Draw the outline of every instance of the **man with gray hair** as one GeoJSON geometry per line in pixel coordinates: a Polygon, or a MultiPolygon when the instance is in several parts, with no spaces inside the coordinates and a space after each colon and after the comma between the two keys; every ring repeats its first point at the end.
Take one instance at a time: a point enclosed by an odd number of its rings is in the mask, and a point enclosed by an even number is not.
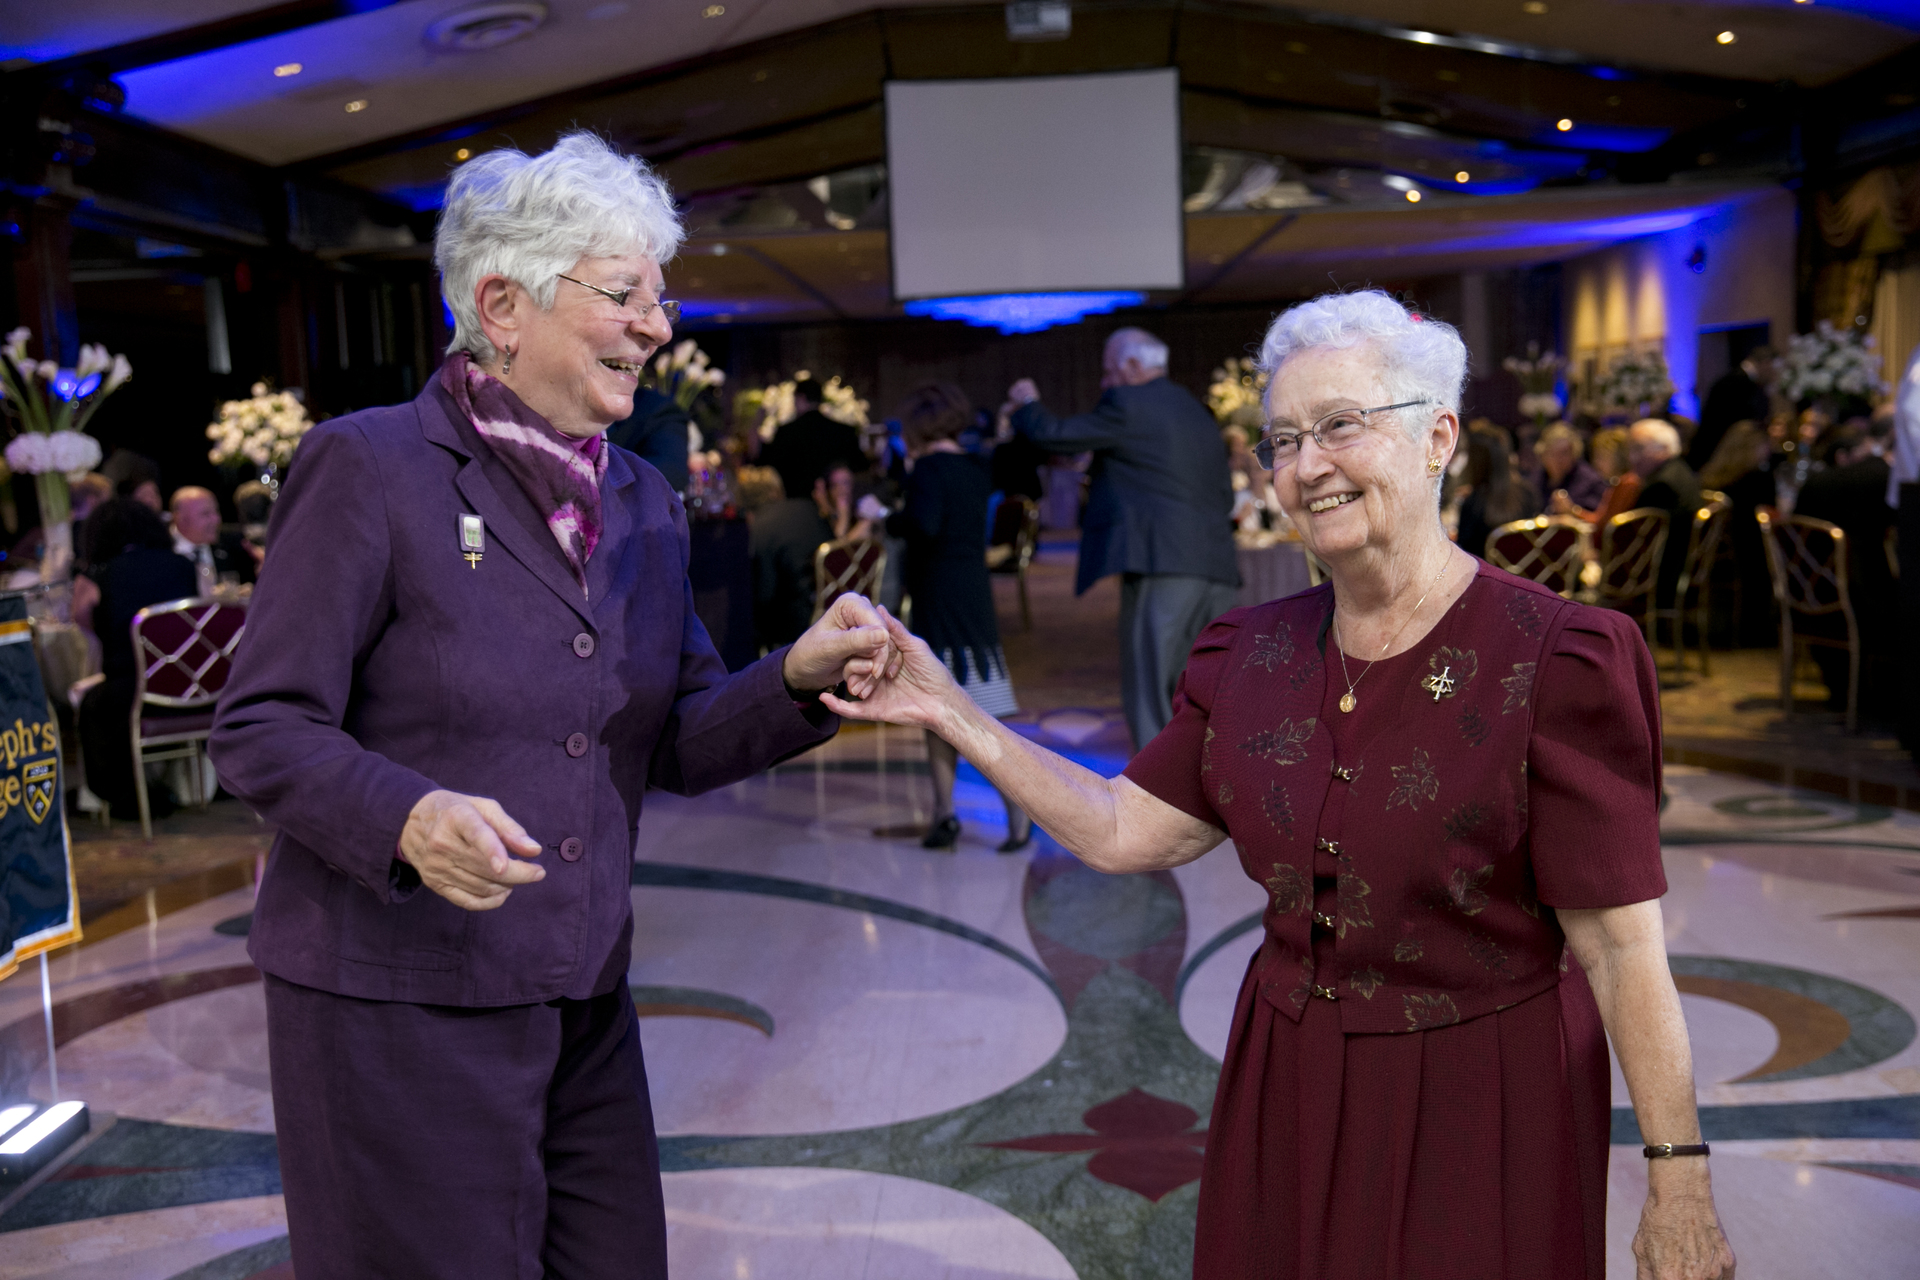
{"type": "Polygon", "coordinates": [[[1092,412],[1062,419],[1040,403],[1036,383],[1023,377],[1009,391],[1014,429],[1053,454],[1094,453],[1089,500],[1085,513],[1076,584],[1078,594],[1109,573],[1122,574],[1120,630],[1123,706],[1136,751],[1172,719],[1171,697],[1194,640],[1209,621],[1234,606],[1239,578],[1230,522],[1232,495],[1226,449],[1214,417],[1185,389],[1166,378],[1167,346],[1141,328],[1122,328],[1108,338],[1103,358],[1103,395],[1092,412]]]}
{"type": "Polygon", "coordinates": [[[1660,607],[1669,607],[1687,555],[1692,518],[1700,503],[1701,483],[1682,455],[1680,435],[1672,424],[1656,417],[1636,421],[1628,430],[1628,464],[1642,480],[1642,489],[1636,500],[1637,507],[1654,507],[1668,512],[1669,526],[1655,593],[1660,607]]]}

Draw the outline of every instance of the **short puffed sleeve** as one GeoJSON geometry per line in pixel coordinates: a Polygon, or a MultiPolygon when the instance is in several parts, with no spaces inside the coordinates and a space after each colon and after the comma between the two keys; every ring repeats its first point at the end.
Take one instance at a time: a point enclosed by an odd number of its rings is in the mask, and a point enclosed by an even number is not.
{"type": "Polygon", "coordinates": [[[1622,613],[1577,606],[1553,645],[1535,685],[1536,710],[1528,756],[1528,796],[1532,862],[1540,901],[1556,907],[1575,909],[1620,906],[1660,897],[1666,890],[1658,830],[1662,774],[1658,685],[1653,661],[1636,624],[1622,613]]]}
{"type": "Polygon", "coordinates": [[[1172,699],[1172,717],[1168,725],[1134,756],[1122,774],[1152,795],[1191,816],[1225,830],[1227,823],[1218,815],[1204,793],[1201,775],[1202,754],[1215,695],[1229,667],[1229,656],[1236,637],[1251,610],[1242,607],[1223,614],[1207,626],[1194,643],[1172,699]]]}

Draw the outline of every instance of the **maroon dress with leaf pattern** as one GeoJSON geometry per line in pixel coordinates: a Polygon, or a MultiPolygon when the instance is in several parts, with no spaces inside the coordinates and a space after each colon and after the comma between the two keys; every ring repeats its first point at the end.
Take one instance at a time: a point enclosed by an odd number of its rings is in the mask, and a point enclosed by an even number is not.
{"type": "Polygon", "coordinates": [[[1358,706],[1342,714],[1340,654],[1330,635],[1331,587],[1223,615],[1195,644],[1169,726],[1132,761],[1126,776],[1169,804],[1229,831],[1246,872],[1270,891],[1264,938],[1239,995],[1208,1136],[1194,1271],[1202,1280],[1500,1280],[1602,1280],[1610,1080],[1604,1038],[1591,994],[1551,910],[1644,902],[1665,892],[1657,829],[1660,770],[1657,681],[1641,634],[1621,615],[1574,604],[1484,564],[1459,601],[1407,652],[1374,664],[1348,656],[1358,706]]]}

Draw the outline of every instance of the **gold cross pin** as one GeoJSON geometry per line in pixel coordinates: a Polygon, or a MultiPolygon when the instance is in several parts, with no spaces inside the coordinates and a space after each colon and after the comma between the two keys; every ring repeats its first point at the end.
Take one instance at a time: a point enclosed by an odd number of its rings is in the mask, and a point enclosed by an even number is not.
{"type": "Polygon", "coordinates": [[[1421,687],[1433,694],[1436,703],[1444,696],[1452,696],[1455,691],[1455,683],[1450,677],[1450,665],[1437,675],[1430,675],[1421,681],[1421,687]]]}
{"type": "Polygon", "coordinates": [[[467,552],[463,557],[473,568],[477,569],[478,565],[483,558],[482,554],[477,552],[467,552]]]}

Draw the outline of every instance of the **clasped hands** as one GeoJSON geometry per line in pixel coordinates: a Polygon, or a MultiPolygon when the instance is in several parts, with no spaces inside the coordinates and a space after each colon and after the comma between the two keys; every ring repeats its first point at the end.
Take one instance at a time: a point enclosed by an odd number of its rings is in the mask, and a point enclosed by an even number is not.
{"type": "MultiPolygon", "coordinates": [[[[544,879],[546,872],[536,861],[542,846],[493,799],[436,789],[421,798],[409,814],[399,842],[398,856],[416,870],[424,886],[467,911],[485,911],[502,906],[515,888],[544,879]]],[[[896,621],[859,594],[845,593],[787,650],[780,673],[789,689],[811,696],[844,683],[854,699],[873,694],[902,663],[894,634],[906,636],[896,621]]],[[[837,711],[849,704],[822,692],[819,699],[837,711]]]]}

